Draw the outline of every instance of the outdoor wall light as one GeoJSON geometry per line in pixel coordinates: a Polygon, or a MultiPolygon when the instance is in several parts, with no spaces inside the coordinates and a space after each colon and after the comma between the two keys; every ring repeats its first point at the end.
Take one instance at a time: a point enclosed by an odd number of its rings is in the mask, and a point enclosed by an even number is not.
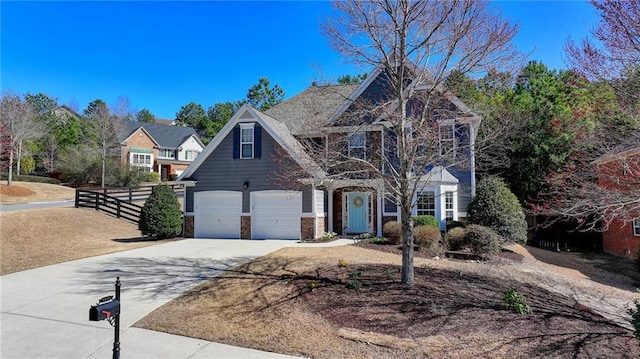
{"type": "Polygon", "coordinates": [[[242,189],[247,189],[249,186],[249,182],[247,181],[245,181],[242,186],[244,188],[242,189]]]}

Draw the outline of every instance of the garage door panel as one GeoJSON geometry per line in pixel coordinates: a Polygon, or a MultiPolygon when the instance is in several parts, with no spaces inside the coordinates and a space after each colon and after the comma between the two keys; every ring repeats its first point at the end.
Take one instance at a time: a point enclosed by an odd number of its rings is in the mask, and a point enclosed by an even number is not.
{"type": "Polygon", "coordinates": [[[194,232],[196,238],[240,238],[240,223],[242,200],[242,196],[241,192],[227,191],[206,191],[194,193],[194,199],[195,225],[194,232]]]}
{"type": "Polygon", "coordinates": [[[257,239],[300,239],[300,220],[302,212],[302,196],[301,192],[278,191],[270,191],[266,192],[256,192],[252,193],[252,238],[257,239]]]}

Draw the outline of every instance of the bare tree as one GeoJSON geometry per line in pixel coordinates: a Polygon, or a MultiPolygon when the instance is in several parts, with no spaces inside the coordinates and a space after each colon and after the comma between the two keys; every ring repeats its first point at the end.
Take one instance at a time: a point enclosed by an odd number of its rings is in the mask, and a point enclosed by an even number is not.
{"type": "Polygon", "coordinates": [[[120,132],[123,128],[122,120],[115,116],[111,115],[108,106],[101,100],[97,99],[90,103],[84,113],[88,122],[87,131],[89,137],[97,146],[97,150],[101,159],[101,187],[105,187],[106,162],[109,157],[118,155],[120,150],[120,143],[118,139],[120,132]]]}
{"type": "MultiPolygon", "coordinates": [[[[563,172],[553,174],[549,179],[550,191],[543,194],[539,204],[533,208],[538,213],[559,219],[568,218],[577,220],[586,231],[595,228],[606,229],[616,220],[627,224],[640,215],[640,158],[637,152],[640,147],[640,28],[640,1],[605,0],[601,1],[591,0],[592,4],[601,15],[600,24],[591,31],[591,36],[582,40],[579,44],[569,39],[566,46],[569,61],[574,68],[592,80],[610,85],[614,89],[617,108],[604,114],[601,127],[579,139],[580,150],[576,152],[569,165],[563,172]]],[[[595,106],[602,109],[604,101],[600,100],[595,106]]]]}
{"type": "MultiPolygon", "coordinates": [[[[520,57],[510,43],[517,31],[517,27],[502,18],[500,12],[486,1],[457,0],[449,1],[394,1],[388,0],[334,2],[336,15],[326,20],[322,27],[332,47],[357,64],[378,68],[387,80],[386,89],[377,103],[357,104],[341,125],[348,126],[351,118],[379,118],[397,137],[397,148],[388,153],[378,151],[381,167],[373,161],[363,161],[360,156],[346,154],[336,157],[340,163],[331,164],[335,174],[355,178],[374,175],[384,182],[392,200],[400,207],[403,232],[403,250],[402,283],[412,285],[414,280],[413,259],[414,253],[412,209],[414,195],[428,171],[426,165],[439,163],[443,159],[451,158],[451,152],[437,147],[440,127],[434,120],[439,116],[432,110],[449,108],[438,104],[452,98],[442,87],[443,81],[453,69],[463,73],[487,71],[491,68],[505,66],[520,57]]],[[[472,114],[456,114],[459,119],[472,114]]]]}
{"type": "Polygon", "coordinates": [[[8,93],[3,95],[0,101],[0,122],[3,128],[2,135],[4,138],[2,142],[9,147],[6,151],[9,155],[8,172],[8,178],[7,185],[12,185],[13,175],[13,167],[14,159],[17,159],[17,165],[20,166],[20,159],[22,155],[22,150],[24,142],[28,140],[38,138],[42,133],[41,125],[35,120],[36,114],[31,107],[25,102],[21,101],[20,97],[14,94],[8,93]]]}

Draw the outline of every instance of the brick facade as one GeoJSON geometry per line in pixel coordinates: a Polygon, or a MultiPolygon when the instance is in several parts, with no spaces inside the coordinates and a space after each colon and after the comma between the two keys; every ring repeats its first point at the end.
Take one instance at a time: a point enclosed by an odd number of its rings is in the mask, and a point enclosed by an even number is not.
{"type": "Polygon", "coordinates": [[[189,238],[194,238],[194,217],[192,216],[185,216],[184,219],[184,237],[189,238]]]}
{"type": "Polygon", "coordinates": [[[640,237],[634,236],[632,223],[624,223],[618,220],[614,220],[610,225],[609,229],[603,233],[603,251],[610,254],[633,259],[637,250],[640,249],[640,237]]]}
{"type": "Polygon", "coordinates": [[[244,239],[251,239],[251,216],[241,216],[241,238],[244,239]]]}
{"type": "Polygon", "coordinates": [[[343,194],[346,192],[360,192],[372,194],[372,221],[373,233],[377,233],[377,215],[378,211],[377,198],[377,193],[375,190],[368,188],[361,188],[349,187],[339,189],[333,192],[333,224],[334,222],[333,231],[340,235],[344,235],[344,228],[347,224],[343,224],[343,194]]]}
{"type": "Polygon", "coordinates": [[[301,217],[301,239],[315,239],[315,232],[314,234],[315,223],[314,218],[310,217],[301,217]]]}
{"type": "Polygon", "coordinates": [[[158,158],[158,150],[154,148],[156,145],[152,139],[141,129],[137,129],[128,139],[126,143],[122,148],[121,157],[121,161],[124,165],[129,163],[129,151],[131,147],[146,148],[153,149],[153,154],[154,160],[158,158]]]}
{"type": "MultiPolygon", "coordinates": [[[[611,189],[616,189],[622,191],[630,191],[637,188],[640,174],[640,155],[633,153],[632,154],[600,163],[598,167],[599,176],[598,181],[599,186],[611,189]]],[[[636,253],[640,246],[640,236],[635,236],[633,232],[633,223],[624,221],[617,219],[613,219],[608,228],[603,234],[603,251],[610,254],[628,258],[636,258],[636,253]]],[[[627,216],[633,216],[632,212],[627,214],[627,216]]],[[[640,212],[636,215],[640,218],[640,212]]]]}

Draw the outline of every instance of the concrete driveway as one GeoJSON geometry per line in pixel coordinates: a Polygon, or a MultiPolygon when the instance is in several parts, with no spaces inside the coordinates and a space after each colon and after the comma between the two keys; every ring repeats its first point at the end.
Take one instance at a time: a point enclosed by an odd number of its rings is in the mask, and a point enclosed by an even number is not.
{"type": "MultiPolygon", "coordinates": [[[[284,241],[269,240],[265,241],[187,239],[174,242],[53,265],[11,274],[0,277],[1,300],[0,339],[0,358],[111,358],[114,329],[106,322],[88,322],[89,307],[100,298],[114,293],[114,285],[117,275],[121,280],[121,354],[123,358],[282,358],[286,356],[224,345],[130,327],[137,321],[158,307],[213,276],[217,275],[229,268],[287,246],[310,245],[284,241]]],[[[346,239],[332,243],[332,245],[347,244],[346,239]]]]}

